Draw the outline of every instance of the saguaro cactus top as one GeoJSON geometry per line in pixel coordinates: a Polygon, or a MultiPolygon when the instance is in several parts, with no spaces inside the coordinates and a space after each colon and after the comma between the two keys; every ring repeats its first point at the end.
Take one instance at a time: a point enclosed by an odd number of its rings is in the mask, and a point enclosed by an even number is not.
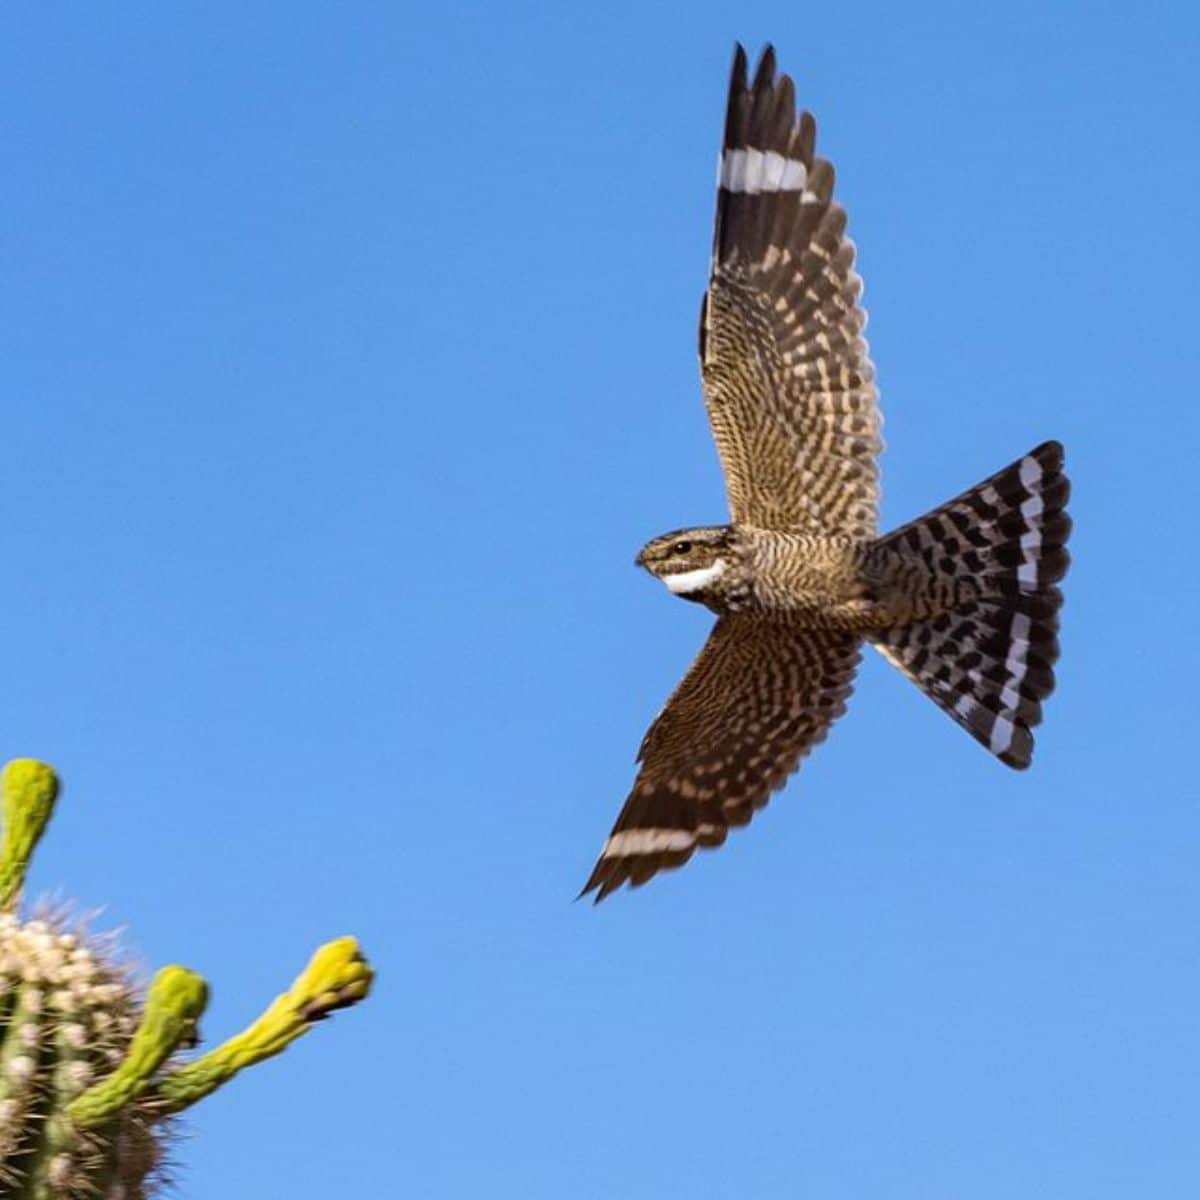
{"type": "Polygon", "coordinates": [[[126,972],[102,943],[72,931],[54,917],[22,921],[17,908],[29,859],[54,810],[59,788],[54,770],[35,760],[14,760],[4,768],[2,779],[4,829],[0,852],[0,1196],[14,1200],[143,1200],[155,1194],[172,1117],[221,1086],[240,1070],[276,1054],[334,1010],[354,1004],[369,992],[373,975],[354,938],[342,937],[321,947],[298,978],[250,1027],[208,1053],[185,1062],[176,1053],[195,1044],[197,1023],[209,996],[204,978],[182,966],[162,967],[141,999],[126,972]]]}

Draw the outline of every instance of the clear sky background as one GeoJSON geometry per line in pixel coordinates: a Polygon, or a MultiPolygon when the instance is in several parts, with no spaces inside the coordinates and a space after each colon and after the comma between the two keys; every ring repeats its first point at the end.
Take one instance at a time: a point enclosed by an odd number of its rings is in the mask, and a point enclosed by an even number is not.
{"type": "Polygon", "coordinates": [[[211,978],[210,1043],[249,1020],[327,936],[356,932],[380,971],[374,997],[195,1110],[180,1183],[183,1198],[372,1196],[973,1200],[1195,1195],[1200,1179],[1200,812],[1196,772],[1198,367],[1200,19],[1188,4],[699,4],[7,4],[0,16],[0,284],[2,752],[54,761],[67,786],[32,882],[105,909],[147,968],[181,960],[211,978]],[[728,64],[733,40],[774,41],[835,165],[859,253],[885,412],[884,525],[903,522],[1052,436],[1067,444],[1076,522],[1059,679],[1030,773],[1004,770],[882,660],[866,660],[849,714],[771,807],[721,851],[599,907],[572,903],[627,792],[637,740],[703,640],[709,619],[632,568],[636,548],[663,529],[725,519],[722,484],[700,401],[694,352],[728,64]]]}

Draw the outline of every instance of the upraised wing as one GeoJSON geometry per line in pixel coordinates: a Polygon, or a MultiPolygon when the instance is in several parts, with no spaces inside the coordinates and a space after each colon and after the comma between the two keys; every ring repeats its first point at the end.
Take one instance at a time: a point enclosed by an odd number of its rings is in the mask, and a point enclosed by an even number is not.
{"type": "Polygon", "coordinates": [[[793,81],[786,75],[775,77],[775,52],[768,46],[748,87],[746,55],[739,45],[733,64],[720,169],[711,276],[701,316],[700,353],[706,404],[724,471],[733,521],[767,528],[871,538],[876,532],[878,477],[876,458],[882,446],[873,369],[862,334],[867,316],[858,304],[862,282],[853,269],[855,246],[845,235],[846,214],[833,200],[833,166],[814,155],[815,123],[808,112],[796,115],[793,81]]]}

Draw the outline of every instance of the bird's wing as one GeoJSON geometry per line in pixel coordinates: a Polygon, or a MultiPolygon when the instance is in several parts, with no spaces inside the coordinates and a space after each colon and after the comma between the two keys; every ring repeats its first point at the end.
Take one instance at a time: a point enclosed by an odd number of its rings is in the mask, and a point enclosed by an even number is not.
{"type": "Polygon", "coordinates": [[[858,303],[862,282],[853,269],[855,248],[845,235],[846,213],[832,199],[834,172],[828,161],[814,156],[815,124],[809,112],[796,116],[793,81],[785,74],[775,78],[775,56],[768,46],[748,87],[745,54],[739,45],[734,59],[720,168],[711,275],[701,315],[700,354],[706,405],[725,474],[733,521],[764,527],[871,538],[876,532],[878,477],[876,458],[882,446],[873,369],[862,334],[867,316],[858,303]]]}
{"type": "Polygon", "coordinates": [[[859,637],[831,631],[798,629],[787,619],[752,612],[721,616],[697,659],[648,732],[639,751],[640,770],[632,790],[582,894],[595,891],[597,902],[626,882],[638,887],[660,870],[683,865],[697,848],[721,845],[729,828],[746,824],[795,769],[801,757],[824,738],[832,722],[844,712],[859,658],[859,637]]]}

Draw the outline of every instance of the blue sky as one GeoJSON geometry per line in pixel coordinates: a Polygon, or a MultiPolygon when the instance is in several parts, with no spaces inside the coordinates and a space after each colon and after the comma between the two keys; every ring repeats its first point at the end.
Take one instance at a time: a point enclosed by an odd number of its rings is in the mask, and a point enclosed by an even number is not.
{"type": "Polygon", "coordinates": [[[61,768],[67,789],[32,882],[105,909],[147,967],[182,960],[213,980],[208,1039],[231,1033],[280,989],[324,937],[356,932],[380,971],[374,997],[196,1110],[180,1188],[186,1198],[376,1196],[1004,1199],[1193,1195],[1200,1173],[1195,730],[1200,237],[1197,228],[1200,19],[1188,5],[678,5],[8,5],[0,19],[4,237],[0,241],[0,395],[3,405],[3,756],[41,755],[61,768]],[[847,718],[753,827],[682,871],[596,908],[572,902],[629,786],[637,740],[703,639],[708,619],[632,569],[637,546],[666,528],[725,519],[723,492],[699,397],[694,351],[728,60],[733,40],[774,41],[834,163],[859,251],[886,419],[884,524],[900,524],[1051,436],[1065,441],[1076,492],[1060,680],[1030,773],[1005,771],[882,661],[867,661],[847,718]]]}

